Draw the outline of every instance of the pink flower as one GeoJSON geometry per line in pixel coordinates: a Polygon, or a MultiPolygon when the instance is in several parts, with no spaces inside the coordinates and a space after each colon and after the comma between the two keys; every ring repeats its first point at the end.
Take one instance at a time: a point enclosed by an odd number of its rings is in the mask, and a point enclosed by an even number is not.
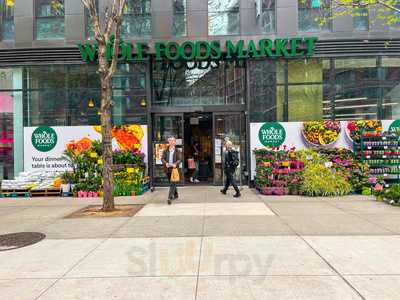
{"type": "Polygon", "coordinates": [[[382,185],[378,183],[378,184],[375,185],[374,189],[375,191],[379,191],[383,190],[383,185],[382,185]]]}
{"type": "Polygon", "coordinates": [[[370,177],[368,180],[368,182],[372,184],[376,184],[377,182],[377,178],[375,177],[370,177]]]}

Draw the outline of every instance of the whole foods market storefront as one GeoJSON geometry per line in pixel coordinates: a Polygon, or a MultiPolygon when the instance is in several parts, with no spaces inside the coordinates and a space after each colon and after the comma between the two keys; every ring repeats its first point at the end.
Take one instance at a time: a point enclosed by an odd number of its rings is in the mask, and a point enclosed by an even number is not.
{"type": "MultiPolygon", "coordinates": [[[[141,130],[127,129],[145,154],[149,173],[156,185],[165,183],[159,160],[166,138],[171,135],[176,136],[185,158],[182,166],[185,176],[182,183],[189,183],[193,169],[188,167],[190,158],[198,160],[198,180],[210,184],[221,184],[222,145],[225,138],[231,139],[241,154],[241,164],[237,176],[246,185],[251,178],[251,161],[253,148],[264,146],[259,139],[260,128],[267,122],[281,123],[287,133],[284,143],[290,146],[298,142],[305,147],[322,145],[337,146],[342,145],[340,139],[347,139],[344,129],[336,135],[332,133],[316,137],[302,130],[305,121],[333,120],[339,121],[358,120],[394,120],[400,118],[400,58],[395,56],[337,57],[306,57],[307,44],[303,43],[303,52],[294,57],[282,53],[281,57],[246,57],[239,59],[225,57],[218,61],[196,63],[189,61],[158,60],[154,54],[141,61],[122,61],[114,80],[114,96],[113,121],[115,125],[140,125],[141,130]],[[194,157],[193,146],[200,143],[200,157],[194,157]]],[[[45,126],[53,128],[58,136],[58,143],[89,136],[94,139],[98,137],[95,126],[100,123],[98,112],[100,101],[99,83],[95,73],[96,65],[91,63],[65,64],[43,64],[1,69],[1,96],[12,101],[12,113],[9,105],[0,108],[1,177],[10,178],[22,171],[31,169],[34,164],[32,150],[28,146],[35,128],[45,126]]],[[[46,153],[44,159],[50,156],[53,150],[46,153]]],[[[51,159],[61,156],[57,153],[51,159]]],[[[119,143],[115,137],[115,145],[119,143]]]]}

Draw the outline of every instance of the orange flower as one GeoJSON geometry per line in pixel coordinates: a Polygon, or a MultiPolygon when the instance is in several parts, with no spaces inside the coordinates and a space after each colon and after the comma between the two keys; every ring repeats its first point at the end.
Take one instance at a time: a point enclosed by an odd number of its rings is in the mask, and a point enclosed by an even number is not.
{"type": "Polygon", "coordinates": [[[80,140],[76,142],[71,142],[66,145],[66,148],[73,151],[75,155],[78,155],[85,151],[89,150],[90,149],[92,145],[92,141],[88,138],[85,137],[80,140]]]}
{"type": "Polygon", "coordinates": [[[140,141],[142,137],[140,131],[135,130],[131,130],[131,126],[121,126],[119,127],[114,127],[112,130],[112,134],[113,136],[116,140],[121,150],[130,151],[139,151],[141,146],[140,141]]]}

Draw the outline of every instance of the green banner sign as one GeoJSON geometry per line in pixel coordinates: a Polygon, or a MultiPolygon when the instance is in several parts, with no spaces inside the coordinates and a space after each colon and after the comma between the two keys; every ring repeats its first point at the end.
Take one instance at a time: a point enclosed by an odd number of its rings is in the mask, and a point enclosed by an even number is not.
{"type": "MultiPolygon", "coordinates": [[[[234,41],[226,40],[224,50],[219,41],[186,41],[182,43],[172,42],[156,42],[154,45],[154,52],[156,60],[185,61],[215,61],[227,59],[265,58],[270,57],[274,58],[281,57],[296,57],[313,56],[317,38],[313,37],[305,37],[305,38],[275,39],[262,39],[257,42],[250,40],[246,44],[244,40],[234,41]]],[[[139,42],[135,44],[128,42],[121,41],[119,52],[119,61],[124,62],[142,61],[148,58],[149,50],[148,44],[139,42]]],[[[98,45],[88,43],[82,44],[78,44],[82,60],[88,62],[92,62],[97,60],[98,45]]],[[[112,60],[113,50],[113,42],[107,44],[106,56],[108,60],[112,60]]]]}
{"type": "Polygon", "coordinates": [[[32,134],[31,141],[34,148],[41,152],[47,152],[52,150],[56,146],[58,137],[57,136],[56,132],[51,127],[43,126],[41,127],[36,128],[32,134]]]}
{"type": "Polygon", "coordinates": [[[284,142],[286,138],[286,133],[285,129],[280,123],[274,122],[268,122],[264,124],[260,127],[259,134],[258,133],[260,143],[265,146],[268,147],[276,147],[281,146],[284,142]]]}

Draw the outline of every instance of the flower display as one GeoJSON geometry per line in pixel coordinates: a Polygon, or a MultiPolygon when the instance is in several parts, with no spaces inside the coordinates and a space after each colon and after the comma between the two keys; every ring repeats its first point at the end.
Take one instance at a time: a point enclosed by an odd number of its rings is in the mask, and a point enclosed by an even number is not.
{"type": "Polygon", "coordinates": [[[92,140],[86,137],[78,141],[72,141],[66,145],[67,150],[73,151],[72,152],[76,155],[78,155],[85,151],[89,150],[92,146],[92,140]]]}
{"type": "Polygon", "coordinates": [[[302,132],[305,139],[311,144],[315,146],[323,146],[331,144],[337,141],[339,135],[341,131],[341,126],[339,121],[323,120],[325,121],[312,121],[304,122],[302,132]]]}
{"type": "Polygon", "coordinates": [[[382,122],[379,120],[359,120],[355,121],[351,121],[347,122],[346,131],[347,136],[348,136],[353,142],[358,143],[360,142],[361,134],[365,133],[372,134],[380,134],[382,131],[382,122]]]}

